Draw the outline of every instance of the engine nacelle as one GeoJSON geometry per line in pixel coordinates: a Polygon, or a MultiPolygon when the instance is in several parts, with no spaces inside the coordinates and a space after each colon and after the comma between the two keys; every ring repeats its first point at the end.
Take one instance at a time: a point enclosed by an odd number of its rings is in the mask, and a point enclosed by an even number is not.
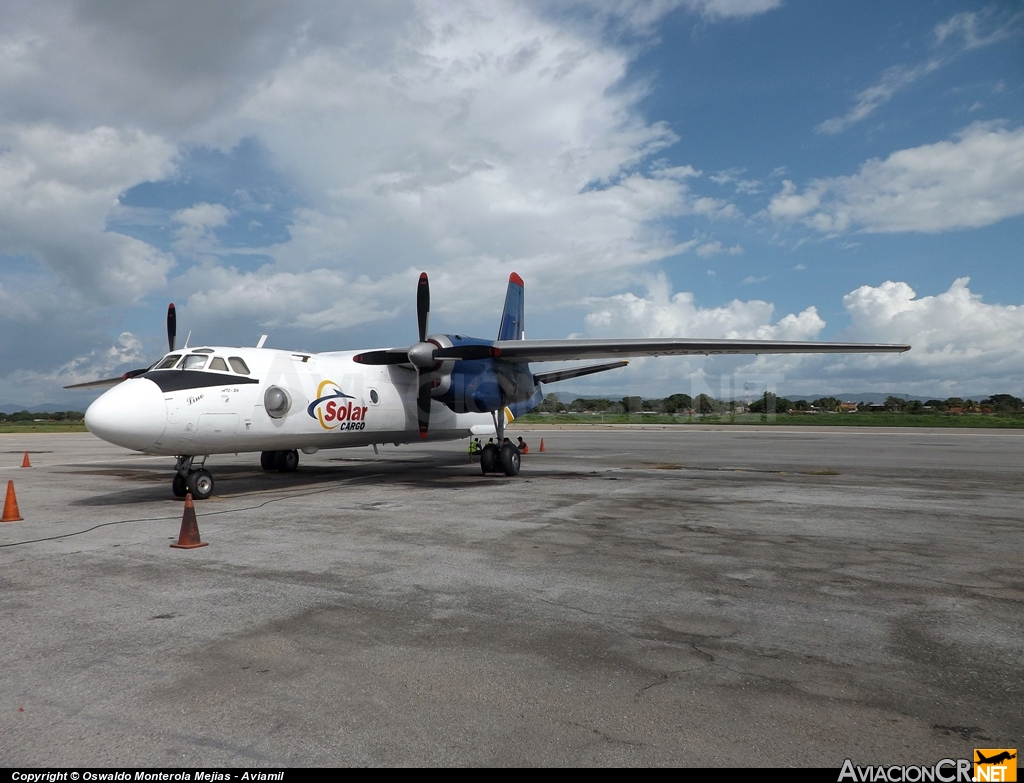
{"type": "MultiPolygon", "coordinates": [[[[437,373],[437,380],[432,395],[456,413],[496,411],[507,405],[526,403],[534,397],[537,391],[533,376],[526,364],[512,364],[493,359],[446,361],[437,373]]],[[[490,345],[490,342],[458,336],[435,335],[428,339],[444,338],[449,346],[473,344],[490,345]]]]}

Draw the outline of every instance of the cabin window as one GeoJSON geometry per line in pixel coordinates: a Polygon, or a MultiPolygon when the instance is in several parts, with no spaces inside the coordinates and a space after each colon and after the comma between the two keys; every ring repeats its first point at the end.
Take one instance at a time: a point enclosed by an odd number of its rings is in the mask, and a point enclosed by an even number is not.
{"type": "Polygon", "coordinates": [[[205,365],[208,357],[201,355],[194,355],[186,356],[181,365],[181,369],[188,370],[201,370],[205,365]]]}
{"type": "Polygon", "coordinates": [[[224,359],[220,357],[214,357],[210,364],[210,370],[227,372],[228,368],[226,363],[224,359]]]}
{"type": "Polygon", "coordinates": [[[180,358],[180,354],[172,354],[163,359],[154,369],[168,369],[174,366],[180,358]]]}
{"type": "Polygon", "coordinates": [[[250,371],[243,359],[239,357],[230,357],[228,361],[235,372],[244,375],[249,375],[250,371]]]}

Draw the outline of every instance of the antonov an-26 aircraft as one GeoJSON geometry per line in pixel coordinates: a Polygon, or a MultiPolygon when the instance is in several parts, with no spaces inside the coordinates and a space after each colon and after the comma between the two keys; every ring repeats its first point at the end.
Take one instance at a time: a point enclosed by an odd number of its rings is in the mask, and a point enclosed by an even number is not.
{"type": "MultiPolygon", "coordinates": [[[[475,435],[493,435],[502,444],[506,423],[542,402],[542,385],[622,367],[626,356],[907,351],[910,345],[848,343],[678,339],[615,339],[529,340],[524,337],[524,283],[516,273],[511,274],[496,341],[451,334],[428,334],[429,283],[423,272],[417,288],[418,341],[411,346],[363,351],[313,353],[262,348],[264,337],[256,348],[201,346],[175,350],[176,321],[173,303],[167,313],[169,353],[149,368],[133,370],[120,377],[65,388],[115,386],[90,405],[85,416],[86,428],[105,441],[147,454],[176,456],[172,489],[177,497],[209,498],[214,488],[213,476],[204,466],[208,455],[260,451],[264,470],[295,471],[301,451],[309,455],[321,449],[408,442],[459,439],[475,435]],[[605,363],[534,373],[528,363],[585,359],[617,359],[605,363]]],[[[481,472],[518,475],[521,455],[513,445],[488,444],[480,455],[481,472]]]]}

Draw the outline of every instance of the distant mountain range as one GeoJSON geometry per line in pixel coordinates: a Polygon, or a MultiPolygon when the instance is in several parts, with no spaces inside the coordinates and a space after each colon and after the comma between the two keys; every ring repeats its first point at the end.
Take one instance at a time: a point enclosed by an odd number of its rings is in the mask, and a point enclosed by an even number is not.
{"type": "MultiPolygon", "coordinates": [[[[945,394],[937,394],[928,396],[908,395],[902,393],[892,392],[820,393],[811,395],[782,393],[777,392],[780,396],[793,401],[803,400],[809,402],[824,397],[834,397],[844,402],[859,402],[879,404],[884,403],[888,396],[892,396],[907,400],[917,400],[923,402],[933,399],[945,400],[951,395],[945,394]]],[[[566,405],[577,399],[602,399],[621,400],[623,395],[576,394],[571,392],[555,392],[557,400],[566,405]]],[[[988,398],[991,394],[955,395],[965,399],[969,399],[977,401],[988,398]]],[[[723,398],[727,401],[734,400],[738,402],[747,400],[745,395],[723,398]]],[[[753,402],[760,398],[762,394],[751,394],[749,399],[753,402]]],[[[647,396],[639,395],[647,399],[653,399],[654,395],[647,396]]]]}
{"type": "Polygon", "coordinates": [[[35,406],[28,406],[11,403],[0,403],[0,412],[9,414],[27,410],[31,413],[51,413],[57,411],[64,411],[71,410],[84,412],[88,405],[80,406],[77,407],[73,406],[50,404],[35,406]]]}

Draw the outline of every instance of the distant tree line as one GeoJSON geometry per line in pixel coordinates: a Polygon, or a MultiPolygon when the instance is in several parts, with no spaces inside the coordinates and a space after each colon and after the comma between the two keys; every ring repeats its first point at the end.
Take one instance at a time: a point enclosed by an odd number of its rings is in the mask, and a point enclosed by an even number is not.
{"type": "Polygon", "coordinates": [[[0,412],[0,421],[17,422],[41,420],[56,421],[82,421],[85,413],[77,411],[61,411],[46,413],[37,412],[33,413],[26,410],[13,413],[9,413],[0,412]]]}
{"type": "Polygon", "coordinates": [[[667,397],[644,399],[639,396],[629,396],[615,400],[604,398],[577,398],[567,405],[559,401],[554,393],[548,394],[534,412],[543,413],[605,413],[612,414],[635,413],[695,414],[705,415],[744,412],[756,413],[819,412],[833,413],[848,412],[893,412],[913,414],[934,413],[1024,413],[1024,400],[1007,394],[995,394],[978,401],[953,397],[942,400],[935,399],[924,402],[892,396],[887,397],[884,403],[846,402],[834,397],[828,396],[809,401],[787,399],[768,391],[748,404],[737,400],[723,401],[702,393],[695,398],[681,392],[667,397]]]}

